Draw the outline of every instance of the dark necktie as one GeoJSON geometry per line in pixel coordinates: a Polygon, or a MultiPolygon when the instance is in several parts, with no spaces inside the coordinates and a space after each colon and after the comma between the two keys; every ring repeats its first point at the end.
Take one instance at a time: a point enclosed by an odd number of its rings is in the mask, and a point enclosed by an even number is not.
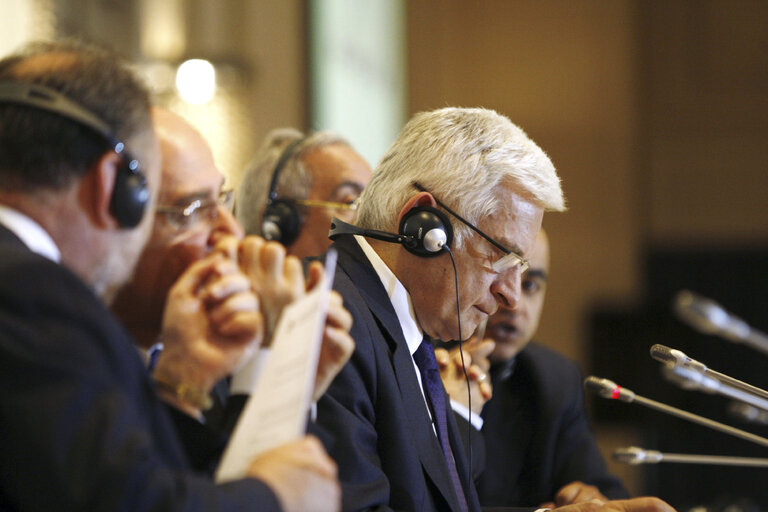
{"type": "Polygon", "coordinates": [[[422,384],[426,398],[431,407],[433,418],[436,426],[437,436],[442,448],[461,509],[466,512],[468,507],[448,437],[447,420],[447,414],[445,394],[433,348],[428,340],[424,339],[415,353],[413,357],[420,371],[422,379],[422,384]]]}

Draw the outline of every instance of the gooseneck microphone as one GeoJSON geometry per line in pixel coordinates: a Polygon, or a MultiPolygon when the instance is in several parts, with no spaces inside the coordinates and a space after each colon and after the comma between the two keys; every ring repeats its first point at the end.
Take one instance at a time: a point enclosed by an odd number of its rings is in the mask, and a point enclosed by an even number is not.
{"type": "Polygon", "coordinates": [[[768,391],[765,390],[711,369],[706,365],[688,356],[683,352],[679,350],[670,348],[660,344],[654,344],[650,350],[650,356],[657,360],[668,365],[678,366],[716,380],[723,384],[764,399],[768,401],[768,391]]]}
{"type": "Polygon", "coordinates": [[[584,384],[586,389],[597,394],[603,398],[620,400],[629,403],[635,402],[655,410],[707,427],[763,446],[768,446],[768,439],[750,433],[698,415],[649,399],[636,394],[632,391],[622,387],[607,379],[590,376],[585,379],[584,384]]]}
{"type": "Polygon", "coordinates": [[[682,290],[676,296],[673,309],[679,319],[704,334],[717,335],[733,342],[745,344],[768,355],[768,335],[751,327],[745,322],[727,311],[714,301],[703,297],[687,290],[682,290]]]}
{"type": "Polygon", "coordinates": [[[624,447],[614,451],[612,455],[613,459],[619,462],[633,465],[658,463],[662,462],[696,464],[723,465],[747,467],[768,467],[768,459],[762,458],[704,455],[698,455],[671,453],[664,453],[654,450],[648,450],[637,447],[624,447]]]}

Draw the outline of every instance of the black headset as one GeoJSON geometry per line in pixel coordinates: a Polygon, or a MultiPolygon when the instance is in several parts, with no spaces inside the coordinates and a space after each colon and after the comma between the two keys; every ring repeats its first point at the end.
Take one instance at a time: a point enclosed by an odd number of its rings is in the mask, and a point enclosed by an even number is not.
{"type": "Polygon", "coordinates": [[[261,234],[267,240],[279,242],[285,246],[292,244],[300,233],[302,218],[296,203],[290,199],[277,199],[277,186],[280,173],[290,158],[294,156],[297,148],[306,138],[301,138],[294,141],[284,149],[277,162],[273,171],[265,209],[262,217],[261,234]]]}
{"type": "Polygon", "coordinates": [[[139,224],[144,214],[150,195],[146,178],[140,168],[138,160],[132,158],[125,149],[125,145],[114,137],[111,129],[105,122],[77,103],[55,90],[36,84],[16,82],[0,82],[0,103],[14,103],[46,111],[73,121],[94,131],[106,140],[117,154],[121,156],[123,164],[119,166],[110,200],[110,212],[122,228],[132,228],[139,224]]]}
{"type": "Polygon", "coordinates": [[[416,206],[404,214],[401,220],[397,234],[377,230],[362,228],[343,222],[336,218],[332,219],[329,238],[335,241],[339,236],[350,235],[360,235],[388,242],[402,244],[406,250],[418,256],[425,257],[435,257],[447,251],[453,240],[453,231],[450,221],[444,213],[432,207],[426,206],[416,206]]]}

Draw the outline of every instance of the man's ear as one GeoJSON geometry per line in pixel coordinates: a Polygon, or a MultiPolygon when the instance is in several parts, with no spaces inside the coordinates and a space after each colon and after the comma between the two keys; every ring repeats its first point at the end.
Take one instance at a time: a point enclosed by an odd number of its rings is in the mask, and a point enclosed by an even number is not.
{"type": "Polygon", "coordinates": [[[422,191],[411,197],[401,210],[397,219],[397,225],[399,226],[404,215],[413,208],[419,206],[437,207],[437,204],[433,196],[428,192],[422,191]]]}
{"type": "Polygon", "coordinates": [[[122,157],[113,151],[108,151],[103,154],[94,162],[83,180],[83,188],[80,199],[86,202],[86,207],[95,225],[104,229],[116,229],[120,227],[113,215],[110,208],[112,196],[119,168],[122,163],[122,157]]]}

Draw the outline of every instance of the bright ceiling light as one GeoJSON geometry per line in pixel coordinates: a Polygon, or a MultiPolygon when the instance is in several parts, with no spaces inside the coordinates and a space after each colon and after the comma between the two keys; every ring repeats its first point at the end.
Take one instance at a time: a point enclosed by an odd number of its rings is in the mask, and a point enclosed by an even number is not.
{"type": "Polygon", "coordinates": [[[196,59],[191,59],[182,63],[179,67],[176,74],[176,86],[180,95],[186,102],[194,104],[204,104],[208,102],[213,98],[216,88],[216,75],[214,66],[208,60],[196,59]]]}

